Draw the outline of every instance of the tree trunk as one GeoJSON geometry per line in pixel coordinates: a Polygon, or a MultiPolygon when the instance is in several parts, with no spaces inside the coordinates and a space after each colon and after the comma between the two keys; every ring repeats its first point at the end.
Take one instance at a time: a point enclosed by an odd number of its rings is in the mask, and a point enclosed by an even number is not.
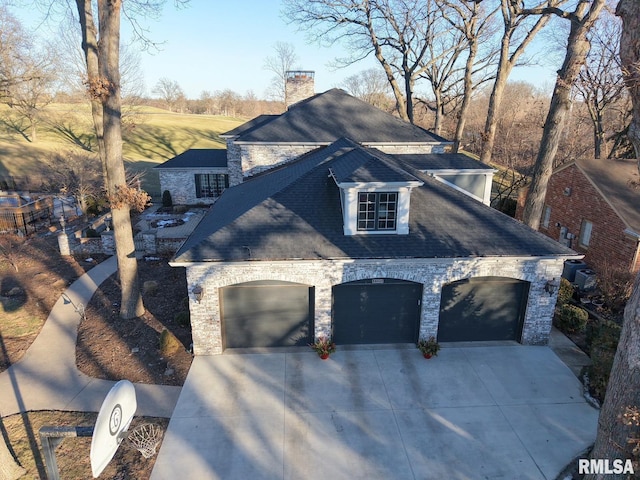
{"type": "Polygon", "coordinates": [[[96,135],[97,146],[103,172],[103,177],[106,183],[107,176],[103,136],[103,118],[102,105],[98,96],[91,93],[95,87],[91,85],[99,79],[98,50],[97,33],[91,5],[91,0],[76,0],[82,32],[82,50],[85,56],[85,60],[87,68],[87,89],[88,87],[93,122],[96,135]]]}
{"type": "Polygon", "coordinates": [[[454,153],[458,153],[462,145],[462,141],[469,107],[473,90],[473,66],[474,66],[478,48],[478,41],[471,38],[469,46],[469,53],[466,62],[463,83],[463,98],[460,109],[458,121],[456,127],[454,142],[454,153]]]}
{"type": "Polygon", "coordinates": [[[0,441],[0,480],[14,480],[18,479],[26,474],[26,471],[16,462],[9,449],[8,445],[4,441],[0,441]]]}
{"type": "MultiPolygon", "coordinates": [[[[496,77],[490,98],[486,122],[482,138],[483,142],[480,160],[486,164],[490,163],[492,156],[498,119],[498,113],[507,81],[511,71],[527,47],[533,40],[537,34],[546,24],[549,20],[549,14],[542,15],[526,34],[517,47],[510,55],[511,41],[518,26],[518,19],[519,13],[514,9],[514,5],[508,0],[501,0],[501,9],[503,17],[504,28],[496,77]]],[[[551,0],[553,4],[558,3],[551,0]]]]}
{"type": "MultiPolygon", "coordinates": [[[[635,445],[627,441],[631,438],[637,438],[639,429],[632,421],[630,425],[626,425],[621,420],[628,407],[640,407],[640,273],[636,279],[633,292],[624,312],[624,322],[609,380],[603,405],[599,417],[597,438],[591,454],[591,459],[607,459],[611,462],[616,459],[625,460],[634,458],[632,451],[635,445]]],[[[585,476],[585,480],[626,479],[627,475],[616,475],[592,474],[585,476]]],[[[640,473],[640,466],[636,460],[633,468],[636,473],[640,473]]]]}
{"type": "Polygon", "coordinates": [[[120,316],[124,319],[131,319],[144,314],[144,309],[138,283],[137,267],[129,207],[125,202],[118,201],[118,189],[127,187],[122,152],[121,112],[119,61],[120,26],[121,0],[99,0],[98,7],[100,42],[97,41],[97,33],[91,7],[91,0],[76,0],[83,34],[83,48],[87,65],[89,90],[92,102],[92,111],[106,186],[112,205],[112,219],[121,288],[120,316]]]}
{"type": "Polygon", "coordinates": [[[440,135],[442,127],[443,108],[442,103],[442,96],[440,90],[436,89],[434,93],[435,101],[435,111],[434,128],[433,130],[436,135],[440,135]]]}
{"type": "Polygon", "coordinates": [[[640,173],[640,2],[637,0],[620,0],[615,13],[622,18],[623,24],[620,43],[620,57],[626,86],[632,99],[632,118],[628,133],[627,135],[634,148],[636,157],[638,160],[638,169],[640,173]]]}
{"type": "MultiPolygon", "coordinates": [[[[108,172],[107,191],[111,198],[118,196],[117,188],[126,188],[126,177],[122,154],[121,107],[119,61],[120,35],[120,20],[121,0],[98,0],[99,15],[100,47],[98,53],[100,72],[100,78],[107,82],[108,94],[103,97],[103,117],[106,170],[108,172]]],[[[120,310],[121,318],[132,319],[145,313],[138,283],[137,268],[129,205],[118,202],[115,206],[112,200],[112,217],[122,295],[120,310]]]]}
{"type": "MultiPolygon", "coordinates": [[[[597,437],[591,455],[592,459],[619,459],[624,460],[634,458],[632,451],[637,444],[629,441],[632,437],[638,441],[640,426],[637,422],[621,422],[621,416],[627,412],[629,407],[640,409],[640,272],[636,278],[633,291],[624,313],[624,323],[611,372],[603,406],[600,413],[597,437]]],[[[632,118],[631,125],[635,125],[635,133],[630,135],[637,157],[640,152],[640,60],[640,0],[620,0],[615,13],[622,18],[623,25],[619,51],[625,79],[632,101],[632,118]]],[[[585,480],[603,480],[605,475],[586,475],[585,480]]],[[[636,476],[640,471],[640,465],[636,456],[634,466],[636,476]]],[[[606,475],[606,479],[621,479],[627,477],[620,475],[606,475]]]]}
{"type": "Polygon", "coordinates": [[[502,41],[500,55],[495,79],[492,91],[490,97],[484,131],[482,137],[482,149],[480,157],[480,161],[486,164],[490,163],[494,146],[496,129],[498,120],[498,113],[506,85],[512,66],[508,58],[509,52],[510,38],[509,33],[505,31],[502,41]]]}
{"type": "Polygon", "coordinates": [[[605,4],[605,0],[593,0],[590,7],[588,2],[582,2],[576,8],[575,15],[579,18],[571,20],[571,29],[569,35],[566,55],[561,69],[559,70],[547,118],[545,123],[542,137],[523,214],[523,222],[534,229],[538,229],[543,209],[548,182],[552,172],[554,160],[558,149],[562,134],[571,105],[571,91],[589,51],[589,42],[587,38],[587,34],[605,4]]]}

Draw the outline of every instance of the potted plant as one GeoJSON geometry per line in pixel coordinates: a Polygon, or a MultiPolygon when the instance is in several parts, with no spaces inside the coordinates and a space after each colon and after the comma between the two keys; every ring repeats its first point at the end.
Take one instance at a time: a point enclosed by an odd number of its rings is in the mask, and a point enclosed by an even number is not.
{"type": "Polygon", "coordinates": [[[437,356],[439,349],[440,351],[440,346],[433,335],[427,339],[420,339],[417,344],[417,348],[421,351],[424,357],[428,359],[433,356],[437,356]]]}
{"type": "Polygon", "coordinates": [[[312,343],[308,345],[319,355],[321,359],[326,360],[330,354],[336,352],[336,347],[334,342],[332,342],[330,338],[324,337],[319,337],[312,343]]]}

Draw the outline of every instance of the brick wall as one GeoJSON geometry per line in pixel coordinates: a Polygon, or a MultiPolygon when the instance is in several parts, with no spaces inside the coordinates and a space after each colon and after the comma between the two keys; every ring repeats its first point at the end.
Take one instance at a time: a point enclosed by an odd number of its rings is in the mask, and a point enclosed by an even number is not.
{"type": "Polygon", "coordinates": [[[548,227],[540,226],[540,231],[559,241],[561,227],[566,227],[569,233],[576,236],[571,240],[570,247],[585,255],[584,261],[597,271],[598,264],[605,262],[608,266],[628,270],[633,268],[636,272],[640,266],[636,258],[638,247],[638,241],[624,234],[625,225],[576,165],[571,165],[554,173],[549,181],[545,204],[551,206],[551,214],[548,227]],[[593,228],[588,248],[578,243],[583,219],[592,222],[593,228]]]}
{"type": "Polygon", "coordinates": [[[190,293],[190,307],[194,352],[198,355],[222,354],[223,346],[221,326],[219,288],[249,281],[266,280],[279,280],[315,286],[315,336],[329,335],[331,327],[332,286],[345,282],[373,278],[393,278],[423,283],[422,309],[420,324],[420,338],[437,334],[442,285],[461,279],[480,276],[500,276],[525,280],[531,282],[522,338],[522,344],[547,344],[556,297],[544,293],[544,284],[553,278],[557,282],[562,272],[564,259],[502,259],[444,259],[359,261],[246,262],[234,264],[194,264],[186,268],[189,293],[196,284],[205,288],[205,297],[198,304],[190,293]]]}

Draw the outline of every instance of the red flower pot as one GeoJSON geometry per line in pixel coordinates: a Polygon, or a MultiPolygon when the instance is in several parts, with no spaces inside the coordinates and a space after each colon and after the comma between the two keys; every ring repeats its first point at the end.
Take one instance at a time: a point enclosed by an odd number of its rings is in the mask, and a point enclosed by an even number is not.
{"type": "Polygon", "coordinates": [[[432,354],[428,353],[425,353],[423,354],[424,358],[429,359],[432,357],[432,354]]]}
{"type": "Polygon", "coordinates": [[[320,354],[320,358],[323,360],[325,360],[329,358],[329,354],[327,353],[322,353],[324,354],[320,354]]]}

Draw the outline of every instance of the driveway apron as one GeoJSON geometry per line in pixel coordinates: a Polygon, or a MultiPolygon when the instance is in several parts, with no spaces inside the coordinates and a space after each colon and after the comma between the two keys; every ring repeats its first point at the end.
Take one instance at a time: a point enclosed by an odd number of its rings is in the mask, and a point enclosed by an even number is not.
{"type": "Polygon", "coordinates": [[[261,354],[231,354],[195,357],[164,438],[151,479],[165,480],[183,477],[203,479],[446,479],[554,479],[565,465],[595,440],[598,412],[583,400],[581,383],[548,347],[512,346],[443,347],[438,357],[426,361],[415,348],[339,350],[324,362],[307,350],[261,354]]]}

